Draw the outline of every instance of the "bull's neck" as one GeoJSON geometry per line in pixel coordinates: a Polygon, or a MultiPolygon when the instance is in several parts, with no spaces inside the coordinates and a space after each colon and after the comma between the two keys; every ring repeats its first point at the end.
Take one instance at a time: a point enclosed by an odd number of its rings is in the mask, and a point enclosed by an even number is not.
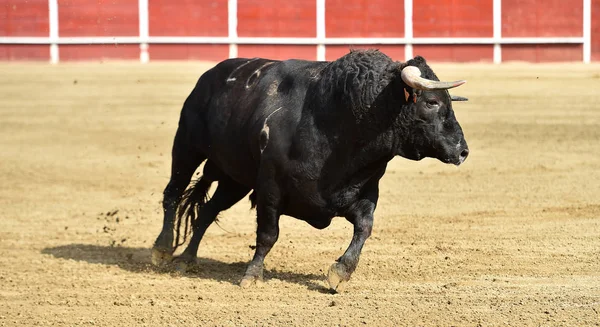
{"type": "Polygon", "coordinates": [[[366,178],[375,171],[384,168],[388,161],[396,155],[397,142],[393,124],[398,113],[390,111],[390,102],[396,102],[395,96],[389,97],[387,91],[385,99],[377,96],[393,85],[393,76],[387,73],[384,66],[379,67],[368,63],[348,71],[335,69],[335,62],[321,70],[321,78],[316,80],[309,86],[305,100],[299,130],[305,153],[310,153],[309,158],[314,161],[310,164],[331,185],[342,185],[354,179],[366,178]],[[367,69],[370,73],[361,73],[363,69],[367,69]]]}
{"type": "Polygon", "coordinates": [[[311,161],[305,164],[319,177],[323,185],[332,190],[353,185],[358,187],[382,170],[395,154],[395,140],[392,128],[382,123],[371,123],[366,119],[357,121],[356,117],[347,111],[330,104],[324,108],[322,102],[317,109],[304,112],[300,124],[297,144],[301,144],[303,157],[311,161]]]}

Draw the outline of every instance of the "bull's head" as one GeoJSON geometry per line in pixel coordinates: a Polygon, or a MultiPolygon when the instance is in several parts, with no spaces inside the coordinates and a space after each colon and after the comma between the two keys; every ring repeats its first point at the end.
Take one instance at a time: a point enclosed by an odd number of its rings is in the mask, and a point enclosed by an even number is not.
{"type": "Polygon", "coordinates": [[[439,81],[433,72],[427,65],[423,58],[417,57],[401,67],[401,78],[404,83],[404,96],[406,101],[404,106],[403,129],[407,130],[408,134],[400,150],[400,154],[408,159],[419,160],[425,157],[436,158],[443,162],[459,165],[465,160],[469,152],[461,127],[456,119],[452,107],[452,101],[464,101],[468,99],[461,97],[451,97],[447,90],[464,84],[466,81],[443,82],[439,81]]]}

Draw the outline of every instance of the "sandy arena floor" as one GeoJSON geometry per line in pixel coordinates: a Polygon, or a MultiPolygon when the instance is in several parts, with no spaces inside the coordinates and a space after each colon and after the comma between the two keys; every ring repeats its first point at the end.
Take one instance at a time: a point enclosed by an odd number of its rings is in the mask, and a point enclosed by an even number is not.
{"type": "Polygon", "coordinates": [[[429,159],[417,163],[395,158],[384,177],[373,235],[367,242],[360,263],[344,294],[328,294],[324,272],[345,249],[351,238],[351,225],[337,218],[330,228],[320,231],[289,217],[282,218],[280,239],[267,259],[266,283],[262,288],[240,289],[237,284],[253,253],[255,216],[246,199],[221,216],[221,228],[213,224],[200,247],[198,269],[186,274],[156,269],[150,263],[150,248],[162,225],[161,194],[169,178],[170,150],[182,103],[200,74],[209,66],[201,63],[103,64],[2,64],[0,71],[0,326],[52,325],[57,326],[441,326],[600,326],[600,66],[575,64],[551,65],[432,65],[442,79],[466,78],[470,82],[453,93],[469,97],[471,102],[455,104],[456,114],[462,125],[472,153],[460,169],[429,159]]]}

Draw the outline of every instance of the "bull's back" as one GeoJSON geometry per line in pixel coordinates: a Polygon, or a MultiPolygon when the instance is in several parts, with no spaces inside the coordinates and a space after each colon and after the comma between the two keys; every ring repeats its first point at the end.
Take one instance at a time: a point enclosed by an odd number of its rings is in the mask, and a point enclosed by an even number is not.
{"type": "Polygon", "coordinates": [[[265,125],[265,121],[269,116],[269,123],[273,136],[284,137],[299,119],[307,89],[325,63],[295,60],[279,61],[258,58],[250,59],[238,59],[224,60],[202,76],[194,92],[201,94],[196,111],[203,127],[199,138],[196,142],[204,153],[224,172],[239,182],[250,187],[254,187],[261,157],[260,134],[265,125]],[[286,124],[284,133],[277,133],[277,127],[286,124]]]}

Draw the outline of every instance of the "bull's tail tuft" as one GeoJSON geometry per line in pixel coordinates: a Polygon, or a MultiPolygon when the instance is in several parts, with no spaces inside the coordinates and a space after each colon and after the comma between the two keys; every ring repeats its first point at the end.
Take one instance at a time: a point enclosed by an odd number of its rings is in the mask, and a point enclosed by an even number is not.
{"type": "Polygon", "coordinates": [[[251,203],[251,209],[254,209],[256,206],[256,200],[257,196],[256,195],[256,191],[254,191],[249,195],[249,199],[251,203]]]}
{"type": "Polygon", "coordinates": [[[208,200],[208,192],[213,181],[206,180],[205,178],[201,178],[194,182],[182,195],[177,208],[175,218],[175,233],[176,231],[175,239],[174,250],[185,243],[192,230],[192,226],[194,226],[200,210],[208,200]],[[182,223],[184,228],[183,234],[181,231],[182,223]]]}

